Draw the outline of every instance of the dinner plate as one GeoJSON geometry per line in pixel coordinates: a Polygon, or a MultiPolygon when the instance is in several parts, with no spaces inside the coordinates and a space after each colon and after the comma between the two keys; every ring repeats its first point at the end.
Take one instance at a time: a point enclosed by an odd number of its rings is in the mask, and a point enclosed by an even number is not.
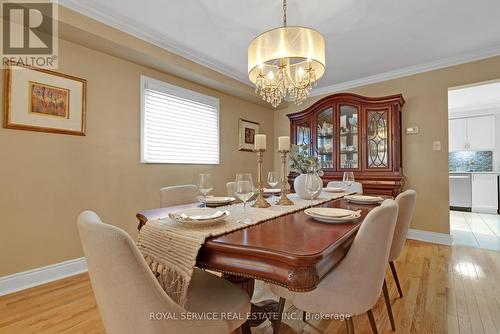
{"type": "Polygon", "coordinates": [[[384,200],[382,197],[378,196],[355,195],[354,195],[349,195],[351,196],[345,196],[344,198],[348,201],[353,203],[364,204],[376,204],[380,203],[384,200]]]}
{"type": "Polygon", "coordinates": [[[280,193],[281,191],[281,189],[277,188],[272,189],[270,188],[264,188],[263,191],[263,193],[268,194],[273,194],[280,193]]]}
{"type": "Polygon", "coordinates": [[[324,190],[323,191],[327,192],[336,193],[341,193],[346,191],[346,188],[336,187],[326,187],[322,189],[324,190]]]}
{"type": "Polygon", "coordinates": [[[361,212],[359,211],[355,211],[345,210],[351,212],[351,214],[347,216],[339,217],[331,217],[320,215],[310,211],[312,209],[306,209],[304,212],[315,220],[326,223],[332,223],[330,224],[341,223],[345,223],[350,222],[357,219],[361,217],[361,212]]]}
{"type": "Polygon", "coordinates": [[[206,200],[207,205],[214,204],[227,204],[237,199],[234,197],[218,197],[212,196],[214,197],[207,197],[206,200]]]}
{"type": "Polygon", "coordinates": [[[212,209],[190,209],[170,214],[169,213],[169,218],[175,221],[180,223],[198,226],[214,224],[222,221],[230,215],[229,211],[212,209]]]}
{"type": "Polygon", "coordinates": [[[354,211],[345,209],[335,208],[324,208],[320,207],[316,208],[307,208],[308,214],[316,216],[323,216],[329,218],[338,218],[347,217],[352,215],[356,212],[354,211]]]}

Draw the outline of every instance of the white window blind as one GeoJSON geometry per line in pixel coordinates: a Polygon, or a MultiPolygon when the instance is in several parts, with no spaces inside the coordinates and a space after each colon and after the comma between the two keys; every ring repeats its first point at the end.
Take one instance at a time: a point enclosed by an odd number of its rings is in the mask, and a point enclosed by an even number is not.
{"type": "Polygon", "coordinates": [[[219,99],[178,87],[150,78],[141,76],[141,162],[148,163],[195,164],[219,164],[219,99]]]}

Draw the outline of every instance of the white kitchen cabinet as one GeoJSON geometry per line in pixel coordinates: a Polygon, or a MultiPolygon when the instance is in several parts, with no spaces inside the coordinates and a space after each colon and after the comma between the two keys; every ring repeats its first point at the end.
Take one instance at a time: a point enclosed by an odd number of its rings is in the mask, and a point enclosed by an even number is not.
{"type": "Polygon", "coordinates": [[[449,151],[462,151],[467,149],[467,129],[466,118],[460,118],[456,119],[449,119],[449,151]]]}
{"type": "Polygon", "coordinates": [[[477,173],[472,173],[472,212],[492,213],[496,215],[498,207],[498,195],[497,178],[497,174],[477,173]]]}
{"type": "Polygon", "coordinates": [[[465,118],[449,119],[449,151],[457,151],[472,150],[477,151],[494,150],[495,146],[495,116],[491,115],[485,115],[487,116],[467,117],[465,118]]]}
{"type": "Polygon", "coordinates": [[[490,116],[471,117],[467,119],[467,138],[470,150],[493,150],[495,147],[495,116],[489,115],[490,116]]]}

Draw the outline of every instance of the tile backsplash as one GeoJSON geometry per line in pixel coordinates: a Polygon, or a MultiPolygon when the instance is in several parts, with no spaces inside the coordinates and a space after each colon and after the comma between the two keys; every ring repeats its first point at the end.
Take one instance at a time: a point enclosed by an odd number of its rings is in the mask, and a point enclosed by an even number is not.
{"type": "Polygon", "coordinates": [[[456,152],[449,152],[449,171],[493,171],[493,151],[458,151],[456,152]]]}

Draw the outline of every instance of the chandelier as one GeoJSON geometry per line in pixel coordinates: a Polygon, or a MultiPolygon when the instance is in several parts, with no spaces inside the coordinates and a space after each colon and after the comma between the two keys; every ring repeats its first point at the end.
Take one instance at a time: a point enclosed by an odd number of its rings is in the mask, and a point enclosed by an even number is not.
{"type": "Polygon", "coordinates": [[[325,44],[323,36],[318,32],[312,29],[298,26],[287,26],[287,1],[283,0],[283,27],[273,29],[263,33],[255,38],[251,43],[248,49],[248,70],[249,78],[255,85],[255,92],[274,107],[278,106],[287,95],[297,104],[301,104],[307,97],[317,81],[325,72],[325,44]]]}

